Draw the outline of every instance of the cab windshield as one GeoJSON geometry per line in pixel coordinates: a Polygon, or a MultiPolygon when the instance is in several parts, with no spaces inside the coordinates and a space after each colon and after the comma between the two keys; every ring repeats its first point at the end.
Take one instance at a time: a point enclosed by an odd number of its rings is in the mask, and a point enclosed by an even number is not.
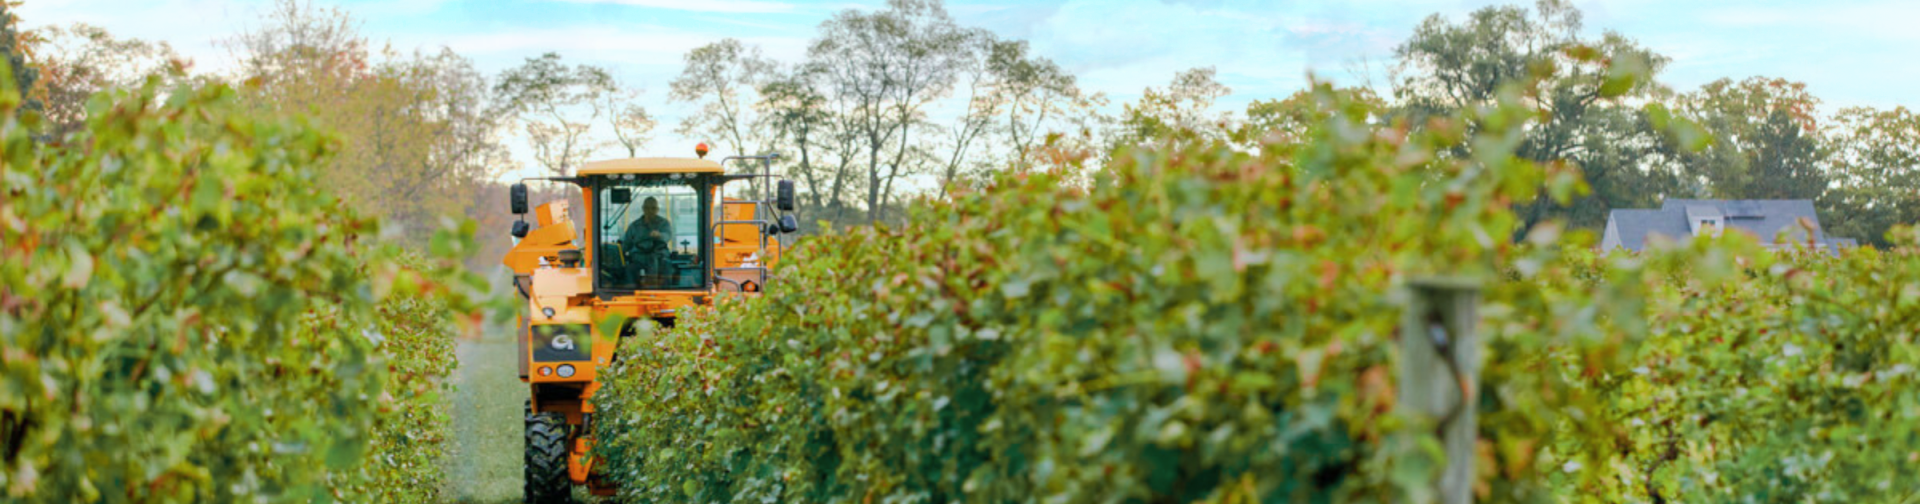
{"type": "Polygon", "coordinates": [[[603,177],[596,184],[598,260],[598,290],[704,289],[707,284],[706,245],[709,241],[707,225],[700,209],[707,207],[707,180],[696,174],[622,174],[603,177]]]}

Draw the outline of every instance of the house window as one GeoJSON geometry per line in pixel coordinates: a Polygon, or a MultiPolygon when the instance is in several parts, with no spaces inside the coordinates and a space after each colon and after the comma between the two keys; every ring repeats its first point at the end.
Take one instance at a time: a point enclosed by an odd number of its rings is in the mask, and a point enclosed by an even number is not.
{"type": "Polygon", "coordinates": [[[1720,231],[1717,226],[1720,221],[1717,219],[1703,219],[1698,221],[1698,225],[1695,234],[1698,236],[1720,236],[1720,231]]]}

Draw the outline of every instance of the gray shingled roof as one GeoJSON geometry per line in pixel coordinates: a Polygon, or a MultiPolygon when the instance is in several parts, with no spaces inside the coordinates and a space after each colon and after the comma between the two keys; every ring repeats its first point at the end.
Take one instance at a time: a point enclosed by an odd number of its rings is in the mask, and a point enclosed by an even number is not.
{"type": "MultiPolygon", "coordinates": [[[[1792,227],[1798,229],[1798,219],[1805,218],[1814,224],[1816,240],[1824,241],[1817,215],[1811,200],[1691,200],[1671,199],[1663,202],[1663,210],[1674,208],[1683,209],[1688,205],[1704,205],[1720,207],[1727,216],[1725,225],[1743,229],[1758,236],[1763,243],[1771,243],[1781,229],[1792,227]]],[[[1686,226],[1684,221],[1679,225],[1686,226]]]]}
{"type": "Polygon", "coordinates": [[[1670,212],[1668,208],[1658,209],[1616,209],[1611,211],[1610,218],[1618,228],[1621,245],[1629,250],[1638,251],[1642,249],[1648,236],[1654,232],[1676,239],[1690,234],[1682,212],[1670,212]]]}
{"type": "Polygon", "coordinates": [[[1621,246],[1630,250],[1642,250],[1649,234],[1658,233],[1677,240],[1691,235],[1687,216],[1689,207],[1693,207],[1696,213],[1707,207],[1719,209],[1725,226],[1744,230],[1759,237],[1761,241],[1771,243],[1782,229],[1797,228],[1799,219],[1808,218],[1815,226],[1815,240],[1823,244],[1837,245],[1843,240],[1830,240],[1820,229],[1817,215],[1811,200],[1712,200],[1670,199],[1664,201],[1661,209],[1618,209],[1610,211],[1609,220],[1617,229],[1621,246]]]}

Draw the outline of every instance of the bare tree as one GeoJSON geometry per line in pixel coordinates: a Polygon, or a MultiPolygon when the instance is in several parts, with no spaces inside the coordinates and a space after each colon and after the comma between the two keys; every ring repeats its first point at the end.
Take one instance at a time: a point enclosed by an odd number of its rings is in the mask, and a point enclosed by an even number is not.
{"type": "Polygon", "coordinates": [[[961,97],[965,102],[965,108],[955,119],[952,125],[943,128],[947,141],[945,159],[939,159],[939,196],[945,197],[950,186],[963,176],[963,167],[969,164],[982,165],[987,163],[971,162],[968,155],[973,144],[983,136],[991,134],[998,110],[1005,105],[1005,100],[999,94],[1006,86],[989,64],[994,48],[1000,44],[991,32],[983,30],[968,30],[964,33],[960,50],[954,59],[957,81],[964,83],[961,97]]]}
{"type": "Polygon", "coordinates": [[[995,95],[998,112],[1005,114],[1004,130],[1015,166],[1028,166],[1028,158],[1037,140],[1048,133],[1050,121],[1061,118],[1070,108],[1083,99],[1073,77],[1050,60],[1029,54],[1026,41],[1011,40],[994,42],[987,56],[986,66],[996,84],[995,95]]]}
{"type": "Polygon", "coordinates": [[[623,89],[616,92],[608,93],[604,98],[603,108],[608,111],[607,118],[617,144],[626,149],[628,157],[636,157],[638,153],[652,138],[652,132],[658,123],[637,99],[641,92],[636,89],[623,89]]]}
{"type": "Polygon", "coordinates": [[[557,53],[548,53],[528,60],[521,66],[502,73],[494,91],[501,96],[506,111],[521,122],[535,153],[536,161],[557,176],[567,176],[605,143],[592,136],[591,125],[610,112],[605,108],[604,97],[617,89],[611,76],[605,69],[586,64],[566,66],[557,53]]]}
{"type": "Polygon", "coordinates": [[[953,85],[965,36],[937,0],[889,0],[887,9],[869,14],[854,10],[843,11],[821,25],[822,36],[809,48],[810,63],[821,67],[832,96],[849,108],[848,125],[859,138],[866,155],[868,221],[879,221],[884,214],[883,202],[887,200],[912,148],[912,127],[921,121],[927,105],[949,93],[953,85]]]}
{"type": "Polygon", "coordinates": [[[847,157],[833,151],[834,139],[840,134],[828,97],[821,91],[819,75],[811,66],[802,65],[791,72],[776,75],[759,89],[760,102],[754,106],[766,115],[771,141],[788,146],[795,156],[789,174],[802,179],[806,201],[814,209],[825,209],[830,205],[840,205],[840,189],[843,185],[847,157]],[[826,190],[830,183],[833,190],[826,190]]]}
{"type": "MultiPolygon", "coordinates": [[[[778,71],[777,63],[763,56],[758,47],[748,46],[736,39],[729,38],[691,50],[684,58],[686,68],[670,83],[670,98],[676,101],[701,104],[700,111],[684,118],[677,130],[682,135],[718,141],[720,148],[738,154],[761,154],[771,149],[771,139],[766,122],[754,105],[760,101],[756,94],[778,71]]],[[[755,179],[749,182],[750,191],[758,193],[762,181],[755,179]]]]}

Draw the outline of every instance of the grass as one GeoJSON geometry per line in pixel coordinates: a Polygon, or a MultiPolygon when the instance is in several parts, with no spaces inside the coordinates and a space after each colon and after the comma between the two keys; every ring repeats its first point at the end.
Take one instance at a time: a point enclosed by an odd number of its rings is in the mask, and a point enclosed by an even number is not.
{"type": "Polygon", "coordinates": [[[463,503],[500,503],[519,502],[522,496],[523,407],[528,388],[518,379],[511,328],[504,325],[484,330],[480,340],[460,340],[456,350],[460,365],[455,374],[453,400],[454,445],[451,456],[450,489],[446,494],[463,503]]]}

